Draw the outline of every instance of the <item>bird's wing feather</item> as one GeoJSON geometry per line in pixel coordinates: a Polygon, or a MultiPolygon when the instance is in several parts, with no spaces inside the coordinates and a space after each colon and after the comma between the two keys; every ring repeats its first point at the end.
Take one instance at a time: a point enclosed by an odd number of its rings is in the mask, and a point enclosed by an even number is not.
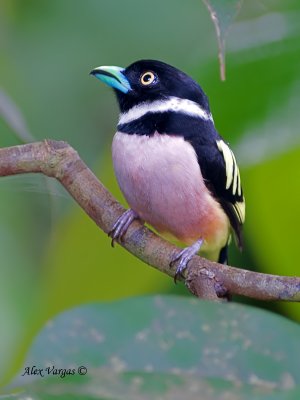
{"type": "Polygon", "coordinates": [[[229,219],[235,235],[239,248],[243,247],[242,228],[245,218],[245,204],[239,171],[234,154],[227,144],[219,137],[212,142],[193,143],[196,152],[203,177],[207,186],[213,195],[220,203],[229,219]]]}

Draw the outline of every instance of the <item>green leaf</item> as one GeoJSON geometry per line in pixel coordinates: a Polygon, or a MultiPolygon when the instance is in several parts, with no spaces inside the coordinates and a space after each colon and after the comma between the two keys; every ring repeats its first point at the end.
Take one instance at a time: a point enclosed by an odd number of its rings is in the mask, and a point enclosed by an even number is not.
{"type": "Polygon", "coordinates": [[[79,398],[116,399],[196,399],[201,392],[201,399],[298,399],[300,394],[299,341],[300,327],[291,321],[265,311],[237,304],[220,304],[172,296],[134,298],[110,303],[100,303],[82,306],[63,313],[48,323],[34,342],[23,368],[11,387],[15,388],[17,399],[75,399],[79,398]],[[31,374],[27,368],[42,368],[43,377],[31,374]],[[74,371],[72,376],[58,369],[74,371]]]}

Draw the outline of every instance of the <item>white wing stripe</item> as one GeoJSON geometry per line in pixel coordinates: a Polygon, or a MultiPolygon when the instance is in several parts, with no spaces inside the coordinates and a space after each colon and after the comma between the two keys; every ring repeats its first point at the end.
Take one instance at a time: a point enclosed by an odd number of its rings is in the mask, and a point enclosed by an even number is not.
{"type": "Polygon", "coordinates": [[[232,184],[232,193],[233,195],[238,194],[240,197],[242,192],[241,185],[241,183],[239,171],[236,160],[234,154],[228,146],[223,140],[220,140],[216,142],[218,148],[223,155],[224,161],[225,161],[226,173],[226,189],[229,189],[232,184]]]}
{"type": "Polygon", "coordinates": [[[238,174],[238,194],[240,197],[242,193],[241,192],[241,183],[240,174],[238,174]]]}
{"type": "Polygon", "coordinates": [[[244,201],[242,202],[237,202],[233,205],[239,219],[241,223],[244,223],[245,219],[245,203],[244,201]]]}
{"type": "Polygon", "coordinates": [[[233,178],[233,165],[231,151],[224,141],[220,140],[221,141],[217,141],[217,144],[218,148],[223,154],[224,159],[226,168],[226,189],[229,189],[230,185],[231,186],[233,178]]]}
{"type": "Polygon", "coordinates": [[[234,169],[233,176],[233,185],[232,190],[233,196],[236,193],[238,181],[238,169],[237,164],[233,153],[230,149],[230,152],[232,157],[233,171],[234,169]]]}

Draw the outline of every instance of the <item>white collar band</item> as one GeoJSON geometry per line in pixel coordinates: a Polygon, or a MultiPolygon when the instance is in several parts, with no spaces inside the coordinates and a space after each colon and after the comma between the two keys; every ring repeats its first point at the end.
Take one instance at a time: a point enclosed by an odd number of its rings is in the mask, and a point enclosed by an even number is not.
{"type": "Polygon", "coordinates": [[[158,100],[151,102],[143,102],[138,105],[131,108],[125,113],[120,114],[119,121],[119,125],[129,123],[142,117],[148,113],[158,113],[169,112],[171,111],[188,115],[201,118],[201,119],[213,122],[213,119],[211,113],[207,113],[199,104],[190,100],[176,97],[170,97],[165,100],[158,100]]]}

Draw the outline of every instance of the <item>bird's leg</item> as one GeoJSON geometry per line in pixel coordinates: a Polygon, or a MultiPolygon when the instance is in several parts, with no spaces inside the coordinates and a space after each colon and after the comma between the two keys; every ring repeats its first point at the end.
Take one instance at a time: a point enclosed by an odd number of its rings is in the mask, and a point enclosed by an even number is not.
{"type": "Polygon", "coordinates": [[[114,247],[114,242],[117,241],[122,241],[122,239],[130,225],[134,219],[138,219],[139,217],[137,213],[131,209],[128,209],[120,216],[114,224],[111,230],[109,231],[108,236],[112,238],[112,242],[111,243],[112,247],[114,247]]]}
{"type": "Polygon", "coordinates": [[[170,264],[171,268],[179,259],[179,264],[176,270],[176,272],[174,278],[175,283],[176,283],[178,276],[183,276],[183,272],[187,267],[188,262],[191,260],[193,256],[197,254],[200,249],[202,244],[203,244],[203,240],[199,238],[194,244],[190,246],[185,248],[176,255],[172,260],[170,264]]]}

